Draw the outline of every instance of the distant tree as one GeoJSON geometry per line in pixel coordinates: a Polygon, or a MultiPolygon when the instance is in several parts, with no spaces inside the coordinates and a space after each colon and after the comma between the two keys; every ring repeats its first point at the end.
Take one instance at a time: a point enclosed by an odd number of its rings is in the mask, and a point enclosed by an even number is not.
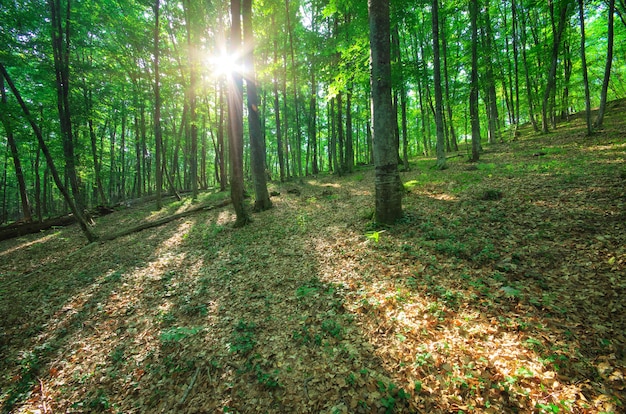
{"type": "Polygon", "coordinates": [[[391,224],[402,217],[402,185],[397,168],[398,160],[398,150],[394,137],[394,121],[391,94],[390,22],[389,4],[388,0],[368,0],[369,24],[370,31],[372,107],[375,172],[375,200],[376,206],[375,217],[377,222],[391,224]]]}

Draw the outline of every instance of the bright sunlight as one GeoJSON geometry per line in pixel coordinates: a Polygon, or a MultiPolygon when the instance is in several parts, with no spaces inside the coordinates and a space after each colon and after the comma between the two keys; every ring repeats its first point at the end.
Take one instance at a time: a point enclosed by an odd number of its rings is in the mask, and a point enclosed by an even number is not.
{"type": "Polygon", "coordinates": [[[240,61],[241,57],[236,54],[230,53],[225,50],[221,50],[218,54],[212,55],[207,58],[207,63],[214,77],[229,76],[234,73],[238,73],[242,74],[245,70],[244,65],[240,61]]]}

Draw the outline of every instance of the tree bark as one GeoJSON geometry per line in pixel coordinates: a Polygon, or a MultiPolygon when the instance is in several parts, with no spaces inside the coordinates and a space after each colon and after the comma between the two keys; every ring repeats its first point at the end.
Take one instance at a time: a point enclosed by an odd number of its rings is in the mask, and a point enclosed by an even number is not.
{"type": "Polygon", "coordinates": [[[435,103],[435,119],[437,139],[436,148],[437,159],[436,168],[441,170],[447,168],[445,152],[445,131],[443,117],[443,95],[441,81],[441,66],[440,51],[439,28],[439,0],[433,0],[432,12],[433,40],[433,55],[434,77],[435,103]]]}
{"type": "Polygon", "coordinates": [[[394,142],[391,91],[390,22],[389,2],[385,0],[368,0],[369,27],[371,70],[372,113],[375,169],[375,203],[376,207],[375,216],[377,222],[385,224],[392,224],[402,217],[402,185],[397,168],[398,156],[398,149],[394,142]]]}
{"type": "Polygon", "coordinates": [[[15,170],[15,174],[18,182],[18,186],[23,213],[23,218],[25,222],[32,222],[32,216],[31,207],[27,192],[26,184],[17,146],[14,136],[9,113],[7,109],[7,100],[4,83],[4,77],[0,76],[0,93],[1,97],[0,102],[0,117],[6,133],[8,143],[11,153],[15,170]]]}
{"type": "Polygon", "coordinates": [[[162,206],[163,171],[162,166],[162,138],[161,115],[160,77],[159,66],[159,39],[160,27],[159,23],[160,7],[160,0],[155,0],[154,3],[155,24],[154,29],[153,57],[154,73],[154,95],[155,99],[154,106],[154,122],[155,144],[155,156],[156,160],[155,164],[156,194],[156,209],[160,210],[162,206]]]}
{"type": "Polygon", "coordinates": [[[265,160],[266,156],[264,139],[262,131],[259,110],[259,101],[257,89],[254,61],[254,42],[252,26],[252,0],[243,0],[242,7],[245,58],[245,65],[248,71],[246,75],[246,85],[248,116],[248,120],[251,154],[251,167],[254,181],[255,197],[254,211],[264,211],[270,209],[272,206],[267,187],[266,170],[265,160]]]}
{"type": "Polygon", "coordinates": [[[41,132],[24,101],[12,81],[8,73],[2,63],[0,63],[0,73],[6,80],[9,86],[31,126],[38,140],[39,145],[46,159],[47,164],[57,187],[61,193],[64,199],[77,219],[82,230],[87,239],[90,243],[97,240],[97,236],[93,233],[84,216],[82,210],[79,209],[62,181],[55,166],[52,156],[44,140],[41,132]]]}
{"type": "Polygon", "coordinates": [[[613,57],[614,37],[614,24],[615,0],[609,0],[608,13],[608,23],[607,46],[607,55],[604,74],[604,78],[602,86],[599,110],[594,124],[594,128],[598,129],[602,128],[606,108],[608,89],[609,84],[613,57]]]}
{"type": "Polygon", "coordinates": [[[565,27],[569,3],[570,4],[568,0],[563,0],[561,6],[557,30],[553,33],[553,39],[551,59],[551,64],[547,79],[546,87],[544,91],[542,106],[542,133],[549,133],[549,126],[550,98],[556,86],[556,74],[558,62],[559,49],[563,32],[565,27]]]}
{"type": "Polygon", "coordinates": [[[77,209],[83,211],[85,207],[80,190],[80,186],[76,172],[76,158],[74,152],[74,140],[72,126],[70,106],[70,64],[69,60],[70,52],[70,19],[71,2],[67,0],[64,17],[62,17],[63,11],[60,0],[48,0],[49,4],[52,30],[52,46],[54,62],[54,70],[56,78],[57,102],[63,146],[66,179],[68,179],[77,209]]]}
{"type": "MultiPolygon", "coordinates": [[[[229,121],[230,125],[229,132],[229,150],[230,168],[231,176],[230,180],[231,186],[231,200],[236,213],[236,218],[235,227],[241,227],[247,224],[250,220],[248,213],[244,204],[243,150],[243,81],[241,73],[235,72],[230,74],[228,95],[229,121]]],[[[231,37],[230,42],[231,52],[239,59],[242,38],[241,29],[241,0],[231,0],[231,37]]]]}
{"type": "Polygon", "coordinates": [[[591,135],[593,132],[593,126],[591,112],[590,90],[589,83],[585,48],[586,40],[584,6],[584,0],[578,0],[579,10],[579,16],[581,35],[581,67],[583,78],[585,97],[585,117],[587,129],[587,135],[591,135]]]}
{"type": "Polygon", "coordinates": [[[470,9],[471,41],[471,57],[472,65],[471,72],[469,105],[471,129],[472,155],[470,161],[477,162],[480,156],[480,140],[479,99],[478,70],[478,29],[477,25],[478,13],[478,0],[471,0],[469,5],[470,9]]]}

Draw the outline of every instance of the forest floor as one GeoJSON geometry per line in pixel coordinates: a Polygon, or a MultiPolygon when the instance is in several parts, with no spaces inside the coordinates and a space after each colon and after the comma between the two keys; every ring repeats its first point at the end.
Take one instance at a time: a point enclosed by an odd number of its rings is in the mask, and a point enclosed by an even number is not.
{"type": "MultiPolygon", "coordinates": [[[[232,206],[204,212],[128,236],[86,246],[77,225],[0,242],[0,411],[16,413],[212,413],[217,412],[262,413],[617,413],[626,411],[626,102],[613,104],[603,132],[586,138],[582,119],[574,118],[546,136],[525,129],[518,140],[486,147],[479,163],[469,164],[464,157],[452,158],[446,171],[432,170],[433,159],[420,159],[405,173],[404,220],[391,228],[373,224],[373,169],[365,167],[345,177],[326,175],[270,186],[281,194],[273,198],[274,209],[255,215],[252,224],[235,230],[232,206]]],[[[154,212],[153,204],[132,206],[99,219],[95,230],[103,235],[198,205],[184,199],[154,212]]],[[[220,202],[228,194],[203,194],[199,202],[220,202]]]]}

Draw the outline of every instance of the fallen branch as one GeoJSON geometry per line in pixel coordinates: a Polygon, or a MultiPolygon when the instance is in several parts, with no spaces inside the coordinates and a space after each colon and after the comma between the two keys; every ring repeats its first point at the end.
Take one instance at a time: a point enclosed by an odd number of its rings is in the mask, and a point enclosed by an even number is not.
{"type": "Polygon", "coordinates": [[[39,222],[20,223],[9,225],[0,229],[0,241],[22,236],[24,235],[37,233],[43,230],[49,229],[53,227],[63,227],[75,223],[76,221],[75,217],[71,214],[39,222]]]}
{"type": "Polygon", "coordinates": [[[179,405],[182,405],[185,401],[193,387],[196,381],[200,371],[200,367],[197,367],[189,385],[188,386],[180,401],[179,400],[179,405]]]}
{"type": "Polygon", "coordinates": [[[147,229],[157,227],[178,219],[192,215],[200,211],[207,211],[227,206],[231,203],[231,199],[225,199],[217,204],[211,205],[204,204],[193,208],[181,213],[176,214],[156,220],[151,222],[143,223],[135,227],[110,235],[100,237],[99,241],[109,241],[131,234],[147,229]]]}

